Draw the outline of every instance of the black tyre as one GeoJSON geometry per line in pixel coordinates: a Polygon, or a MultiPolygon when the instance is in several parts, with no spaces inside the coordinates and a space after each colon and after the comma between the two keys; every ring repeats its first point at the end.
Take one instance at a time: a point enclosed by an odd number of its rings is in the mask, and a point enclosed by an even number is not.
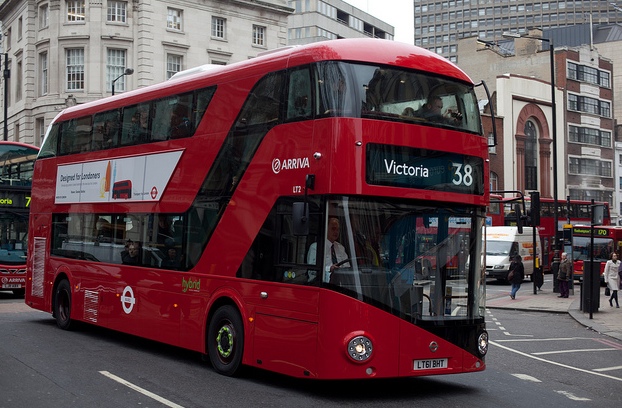
{"type": "Polygon", "coordinates": [[[66,280],[62,280],[56,287],[54,294],[53,313],[58,327],[64,330],[69,330],[72,325],[71,316],[71,288],[69,282],[66,280]]]}
{"type": "Polygon", "coordinates": [[[242,319],[236,308],[230,305],[225,305],[216,310],[209,323],[207,338],[207,352],[211,363],[216,372],[228,376],[235,376],[239,371],[243,355],[244,335],[242,319]]]}

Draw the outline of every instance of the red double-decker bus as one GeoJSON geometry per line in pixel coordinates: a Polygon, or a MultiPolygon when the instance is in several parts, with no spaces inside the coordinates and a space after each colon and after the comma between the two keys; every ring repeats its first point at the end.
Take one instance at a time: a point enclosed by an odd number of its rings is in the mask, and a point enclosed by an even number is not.
{"type": "Polygon", "coordinates": [[[19,296],[23,295],[26,287],[26,261],[28,230],[28,218],[31,199],[31,188],[34,164],[39,148],[19,142],[0,141],[0,290],[8,290],[19,296]]]}
{"type": "Polygon", "coordinates": [[[66,109],[54,119],[36,162],[29,246],[27,305],[53,314],[59,327],[69,329],[74,321],[85,322],[207,354],[216,372],[233,376],[243,364],[302,378],[327,379],[383,378],[483,371],[489,339],[485,327],[485,278],[480,259],[488,193],[487,140],[483,135],[473,83],[460,69],[437,55],[409,45],[380,40],[360,39],[329,41],[283,50],[217,69],[194,73],[135,91],[66,109]],[[132,196],[111,192],[118,181],[131,182],[132,196]],[[443,102],[442,113],[425,114],[427,101],[443,102]]]}
{"type": "MultiPolygon", "coordinates": [[[[545,272],[549,272],[554,258],[555,239],[557,230],[557,237],[560,241],[560,248],[568,243],[569,237],[563,237],[564,225],[589,225],[591,221],[591,201],[579,200],[558,200],[558,219],[557,228],[555,228],[554,211],[554,199],[540,197],[540,224],[538,229],[542,243],[542,267],[545,272]],[[560,240],[564,240],[566,244],[562,245],[560,240]]],[[[510,226],[516,225],[516,217],[514,211],[514,201],[510,198],[502,198],[504,218],[503,224],[498,224],[510,226]],[[503,201],[509,202],[503,205],[503,201]]],[[[596,202],[604,208],[603,219],[603,225],[611,225],[611,219],[608,202],[596,202]]],[[[531,211],[530,196],[524,198],[527,215],[531,211]]],[[[489,208],[489,218],[494,224],[499,221],[499,217],[492,214],[489,208]]],[[[491,203],[491,208],[495,208],[491,203]]]]}
{"type": "Polygon", "coordinates": [[[594,262],[600,264],[600,277],[601,283],[604,283],[603,273],[606,262],[611,259],[611,255],[615,252],[620,257],[622,253],[622,227],[609,225],[595,226],[592,234],[592,228],[589,224],[582,226],[573,226],[571,245],[566,248],[566,252],[571,253],[573,264],[573,276],[575,280],[583,280],[584,262],[594,262]],[[592,237],[593,239],[593,249],[592,246],[592,237]]]}

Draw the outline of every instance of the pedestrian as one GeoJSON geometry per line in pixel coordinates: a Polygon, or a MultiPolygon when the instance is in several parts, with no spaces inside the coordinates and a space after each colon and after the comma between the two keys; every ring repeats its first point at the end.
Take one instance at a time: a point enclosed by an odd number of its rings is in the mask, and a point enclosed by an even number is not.
{"type": "Polygon", "coordinates": [[[563,298],[569,298],[569,281],[572,275],[572,262],[568,258],[567,253],[561,253],[561,261],[558,272],[557,279],[559,284],[559,288],[560,294],[558,297],[563,298]]]}
{"type": "Polygon", "coordinates": [[[615,300],[617,309],[619,308],[618,297],[618,291],[620,283],[620,278],[618,273],[620,268],[620,264],[618,262],[618,256],[614,251],[611,255],[611,260],[607,261],[604,270],[604,279],[608,289],[610,290],[610,295],[609,302],[611,307],[613,307],[613,300],[615,300]]]}
{"type": "Polygon", "coordinates": [[[511,284],[511,290],[510,297],[515,300],[517,291],[520,289],[521,284],[524,279],[524,266],[522,262],[522,258],[520,255],[516,254],[513,258],[512,262],[510,266],[509,280],[511,284]]]}

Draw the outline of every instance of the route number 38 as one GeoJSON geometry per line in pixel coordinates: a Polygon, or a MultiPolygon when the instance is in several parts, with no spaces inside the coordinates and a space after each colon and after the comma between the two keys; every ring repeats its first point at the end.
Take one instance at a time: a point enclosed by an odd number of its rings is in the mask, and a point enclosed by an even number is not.
{"type": "Polygon", "coordinates": [[[451,164],[454,169],[454,176],[452,180],[453,184],[458,186],[462,185],[467,186],[471,186],[473,183],[473,167],[469,164],[464,165],[460,163],[455,163],[455,162],[451,164]]]}

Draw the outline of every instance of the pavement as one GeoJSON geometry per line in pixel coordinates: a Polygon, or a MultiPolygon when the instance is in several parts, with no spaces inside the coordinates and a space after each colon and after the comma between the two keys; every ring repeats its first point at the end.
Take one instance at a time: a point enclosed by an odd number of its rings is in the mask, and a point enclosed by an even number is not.
{"type": "MultiPolygon", "coordinates": [[[[501,292],[497,290],[487,291],[486,307],[490,309],[505,309],[521,311],[534,311],[552,313],[567,313],[578,322],[587,328],[614,338],[622,340],[622,308],[616,308],[609,305],[608,298],[604,294],[604,287],[600,287],[599,306],[592,309],[592,313],[581,311],[581,284],[575,284],[573,293],[567,298],[558,298],[559,293],[554,293],[552,279],[548,274],[542,287],[535,295],[533,291],[533,283],[524,281],[514,300],[509,297],[509,285],[507,291],[501,292]]],[[[622,306],[622,291],[618,292],[619,301],[622,306]]]]}

